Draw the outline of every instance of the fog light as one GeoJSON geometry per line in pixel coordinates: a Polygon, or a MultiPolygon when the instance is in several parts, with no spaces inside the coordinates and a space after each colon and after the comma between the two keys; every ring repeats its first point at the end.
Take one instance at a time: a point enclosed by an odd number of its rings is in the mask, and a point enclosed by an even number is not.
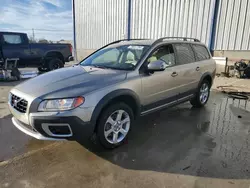
{"type": "Polygon", "coordinates": [[[68,126],[49,126],[49,128],[50,132],[54,134],[55,135],[67,135],[71,134],[70,130],[68,126]]]}

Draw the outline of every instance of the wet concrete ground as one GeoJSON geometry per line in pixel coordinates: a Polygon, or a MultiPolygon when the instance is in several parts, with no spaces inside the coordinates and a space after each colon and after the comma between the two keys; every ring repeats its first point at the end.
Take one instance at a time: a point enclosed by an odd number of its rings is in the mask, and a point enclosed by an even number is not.
{"type": "Polygon", "coordinates": [[[11,116],[7,105],[8,93],[11,88],[19,83],[20,82],[0,82],[0,161],[3,161],[24,153],[34,149],[42,147],[51,143],[53,142],[44,142],[33,139],[30,137],[24,134],[20,134],[20,131],[13,126],[11,122],[11,116]]]}
{"type": "MultiPolygon", "coordinates": [[[[250,181],[250,136],[250,101],[245,107],[245,101],[233,100],[222,94],[213,92],[207,106],[201,109],[192,109],[189,102],[176,107],[142,117],[134,124],[133,129],[126,144],[112,151],[108,151],[101,148],[98,143],[85,141],[71,142],[45,142],[36,140],[25,135],[14,127],[10,121],[11,116],[5,110],[1,110],[6,104],[0,104],[0,114],[6,114],[0,117],[0,160],[5,161],[0,164],[0,187],[118,187],[224,187],[250,187],[250,181]]],[[[2,91],[6,93],[10,86],[6,86],[2,91]]]]}

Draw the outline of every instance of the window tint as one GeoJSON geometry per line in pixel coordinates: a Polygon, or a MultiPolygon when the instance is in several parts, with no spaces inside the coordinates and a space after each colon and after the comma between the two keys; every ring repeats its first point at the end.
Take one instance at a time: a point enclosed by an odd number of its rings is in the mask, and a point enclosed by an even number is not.
{"type": "Polygon", "coordinates": [[[198,61],[207,60],[205,59],[210,59],[210,56],[206,47],[201,45],[193,45],[194,50],[196,54],[198,61]]]}
{"type": "Polygon", "coordinates": [[[150,63],[157,60],[161,60],[165,62],[168,66],[172,66],[175,65],[175,58],[174,51],[172,45],[165,45],[167,46],[162,46],[155,50],[152,54],[148,59],[149,64],[150,63]]]}
{"type": "Polygon", "coordinates": [[[193,51],[191,48],[192,47],[188,44],[175,44],[175,45],[178,61],[179,64],[185,64],[195,62],[195,59],[193,51]]]}
{"type": "Polygon", "coordinates": [[[21,36],[20,35],[16,35],[15,33],[15,35],[9,34],[3,34],[3,38],[5,43],[8,44],[21,44],[22,43],[21,36]]]}

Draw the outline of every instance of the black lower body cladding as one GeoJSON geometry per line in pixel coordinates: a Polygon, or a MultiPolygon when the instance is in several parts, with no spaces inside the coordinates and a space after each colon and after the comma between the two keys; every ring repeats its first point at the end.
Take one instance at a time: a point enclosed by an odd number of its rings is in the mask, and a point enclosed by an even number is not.
{"type": "MultiPolygon", "coordinates": [[[[76,140],[79,138],[90,138],[94,132],[94,128],[95,128],[94,124],[93,124],[89,122],[84,122],[79,118],[74,116],[66,117],[50,117],[46,116],[42,117],[38,116],[40,117],[32,117],[31,122],[35,129],[41,134],[46,137],[54,138],[58,138],[58,137],[49,135],[46,132],[42,127],[42,124],[50,124],[51,126],[50,131],[57,134],[57,133],[61,135],[70,133],[68,127],[62,126],[60,126],[60,124],[64,125],[67,124],[69,125],[72,132],[72,136],[70,137],[65,137],[65,138],[65,139],[72,140],[76,140]],[[53,127],[53,123],[54,124],[58,125],[55,127],[53,127]]],[[[61,138],[63,139],[64,137],[60,137],[61,138]]]]}

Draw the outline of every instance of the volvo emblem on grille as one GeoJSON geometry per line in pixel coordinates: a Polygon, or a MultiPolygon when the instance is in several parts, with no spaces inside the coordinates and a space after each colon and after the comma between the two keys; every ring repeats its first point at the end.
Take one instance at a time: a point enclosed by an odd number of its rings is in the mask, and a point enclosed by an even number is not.
{"type": "Polygon", "coordinates": [[[13,106],[15,106],[16,108],[17,104],[22,100],[21,97],[18,101],[16,98],[13,102],[13,106]]]}

